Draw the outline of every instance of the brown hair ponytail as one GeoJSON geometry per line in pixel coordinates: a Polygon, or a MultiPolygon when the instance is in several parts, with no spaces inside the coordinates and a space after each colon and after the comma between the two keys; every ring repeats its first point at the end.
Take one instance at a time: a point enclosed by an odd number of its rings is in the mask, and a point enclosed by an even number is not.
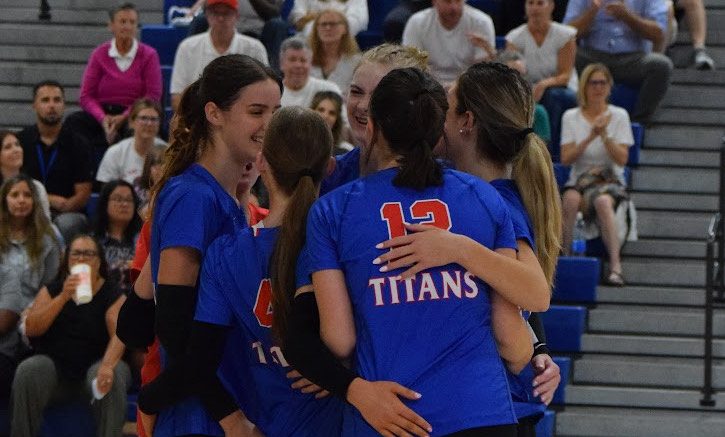
{"type": "Polygon", "coordinates": [[[281,108],[274,115],[266,132],[262,153],[270,168],[273,178],[281,190],[290,197],[279,230],[279,235],[270,260],[270,269],[272,286],[273,323],[272,330],[277,339],[284,339],[287,328],[287,320],[290,310],[290,303],[296,290],[296,269],[297,259],[305,243],[307,215],[310,208],[318,196],[320,183],[325,174],[331,156],[333,144],[332,136],[325,122],[317,112],[300,107],[292,107],[281,108]]]}

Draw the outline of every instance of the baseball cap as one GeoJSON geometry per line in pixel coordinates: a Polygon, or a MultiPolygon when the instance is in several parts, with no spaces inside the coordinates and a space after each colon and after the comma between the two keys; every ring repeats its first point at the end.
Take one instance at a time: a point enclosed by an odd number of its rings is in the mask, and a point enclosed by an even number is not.
{"type": "Polygon", "coordinates": [[[235,10],[238,10],[238,0],[207,0],[206,3],[206,7],[208,7],[221,4],[229,7],[235,10]]]}

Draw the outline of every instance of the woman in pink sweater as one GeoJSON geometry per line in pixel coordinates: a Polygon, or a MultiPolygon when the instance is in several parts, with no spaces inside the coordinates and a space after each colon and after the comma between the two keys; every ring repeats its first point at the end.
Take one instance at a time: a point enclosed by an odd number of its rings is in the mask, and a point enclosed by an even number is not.
{"type": "Polygon", "coordinates": [[[107,145],[113,143],[126,128],[126,122],[133,102],[140,98],[146,98],[159,102],[161,98],[162,82],[159,58],[155,49],[138,41],[136,37],[138,24],[138,14],[133,4],[126,3],[111,11],[109,26],[114,38],[96,48],[91,55],[81,83],[80,104],[85,112],[82,117],[86,119],[83,125],[96,131],[96,135],[86,130],[91,138],[98,137],[102,127],[107,145]]]}

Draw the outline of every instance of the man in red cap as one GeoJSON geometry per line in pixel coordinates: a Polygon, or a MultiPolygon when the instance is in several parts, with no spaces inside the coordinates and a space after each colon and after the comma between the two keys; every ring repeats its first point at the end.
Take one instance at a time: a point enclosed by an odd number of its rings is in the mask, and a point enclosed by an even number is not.
{"type": "Polygon", "coordinates": [[[209,26],[209,31],[186,38],[182,41],[177,50],[172,73],[170,90],[172,98],[172,107],[176,110],[182,91],[200,76],[205,66],[217,57],[230,54],[246,54],[268,65],[267,51],[260,41],[237,32],[236,25],[239,18],[239,7],[238,0],[207,0],[205,11],[209,26]]]}

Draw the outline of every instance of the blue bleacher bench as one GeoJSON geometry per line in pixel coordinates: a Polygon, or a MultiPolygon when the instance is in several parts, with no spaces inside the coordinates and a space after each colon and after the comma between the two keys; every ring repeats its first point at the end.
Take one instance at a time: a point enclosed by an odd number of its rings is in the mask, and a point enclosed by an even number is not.
{"type": "Polygon", "coordinates": [[[570,306],[552,305],[547,312],[541,313],[541,317],[544,324],[549,348],[554,352],[577,352],[581,350],[581,337],[585,330],[586,320],[586,308],[579,306],[570,306]]]}
{"type": "Polygon", "coordinates": [[[639,87],[637,87],[621,83],[615,83],[611,89],[610,102],[612,104],[626,109],[630,116],[633,112],[639,95],[639,87]]]}
{"type": "Polygon", "coordinates": [[[568,357],[553,357],[553,359],[560,368],[561,381],[557,389],[554,394],[552,401],[552,404],[557,405],[561,405],[565,404],[565,398],[566,388],[568,384],[571,370],[571,359],[568,357]]]}
{"type": "Polygon", "coordinates": [[[141,27],[141,41],[157,50],[160,60],[161,65],[173,65],[176,50],[180,42],[187,36],[188,30],[186,27],[176,27],[163,24],[157,24],[155,25],[145,25],[141,27]]]}
{"type": "Polygon", "coordinates": [[[592,257],[577,257],[561,256],[558,260],[552,298],[556,301],[571,302],[596,303],[596,289],[600,276],[600,263],[599,259],[592,257]]]}
{"type": "Polygon", "coordinates": [[[555,419],[556,413],[551,410],[545,410],[544,415],[537,424],[535,428],[535,432],[537,437],[554,437],[555,423],[555,419]]]}

